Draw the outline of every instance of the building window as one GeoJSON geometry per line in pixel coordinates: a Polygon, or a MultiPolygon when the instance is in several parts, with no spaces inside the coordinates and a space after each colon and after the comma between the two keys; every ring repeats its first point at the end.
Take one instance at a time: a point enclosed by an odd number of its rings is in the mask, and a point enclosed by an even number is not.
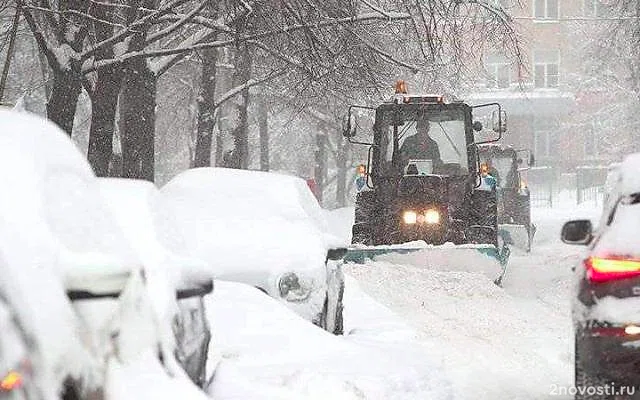
{"type": "Polygon", "coordinates": [[[559,0],[534,0],[534,17],[537,19],[558,20],[559,12],[559,0]]]}
{"type": "Polygon", "coordinates": [[[508,88],[511,83],[511,65],[505,57],[498,55],[490,55],[486,57],[485,67],[487,74],[487,88],[508,88]]]}
{"type": "Polygon", "coordinates": [[[559,120],[552,118],[536,118],[534,121],[534,153],[537,157],[548,158],[554,156],[553,151],[556,145],[557,133],[559,129],[559,120]]]}
{"type": "Polygon", "coordinates": [[[551,51],[534,51],[534,84],[535,88],[557,88],[559,84],[559,64],[560,60],[559,53],[556,49],[551,51]]]}
{"type": "Polygon", "coordinates": [[[605,17],[610,16],[610,12],[611,4],[607,4],[601,0],[584,0],[584,16],[596,18],[597,17],[605,17]]]}

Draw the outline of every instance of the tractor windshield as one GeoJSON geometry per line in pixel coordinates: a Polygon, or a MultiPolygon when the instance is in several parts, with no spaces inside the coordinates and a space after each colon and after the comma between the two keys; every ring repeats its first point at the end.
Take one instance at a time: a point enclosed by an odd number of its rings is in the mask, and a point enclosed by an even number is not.
{"type": "Polygon", "coordinates": [[[465,122],[465,116],[463,110],[438,108],[428,112],[423,109],[415,109],[411,111],[386,111],[382,120],[381,151],[382,164],[388,170],[393,167],[394,145],[394,132],[397,132],[398,144],[396,167],[401,166],[406,174],[408,164],[418,165],[418,174],[461,175],[468,175],[468,161],[465,122]]]}

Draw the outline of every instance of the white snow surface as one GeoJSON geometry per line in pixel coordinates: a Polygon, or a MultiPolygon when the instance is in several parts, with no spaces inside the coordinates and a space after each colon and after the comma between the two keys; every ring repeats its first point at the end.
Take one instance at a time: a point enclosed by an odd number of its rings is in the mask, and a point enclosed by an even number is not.
{"type": "Polygon", "coordinates": [[[433,363],[416,338],[416,333],[392,315],[389,311],[361,292],[356,282],[349,279],[345,292],[345,316],[347,336],[333,336],[299,317],[278,302],[253,288],[242,284],[229,282],[216,282],[216,289],[207,302],[213,333],[212,341],[215,345],[210,356],[218,360],[215,376],[209,392],[216,399],[388,399],[450,399],[450,387],[439,365],[433,363]]]}
{"type": "Polygon", "coordinates": [[[57,252],[54,263],[49,262],[65,279],[70,274],[81,272],[89,264],[96,270],[100,264],[109,268],[125,265],[131,267],[140,263],[118,228],[111,219],[100,196],[95,177],[88,163],[68,137],[53,123],[30,114],[0,111],[0,170],[4,171],[0,176],[0,187],[12,196],[0,196],[0,212],[6,223],[18,230],[35,243],[53,248],[57,252]]]}
{"type": "Polygon", "coordinates": [[[626,156],[619,167],[619,182],[620,188],[617,192],[621,195],[625,195],[640,192],[640,153],[635,153],[626,156]]]}
{"type": "Polygon", "coordinates": [[[601,230],[601,234],[594,246],[593,251],[594,255],[605,257],[609,255],[624,256],[634,259],[640,259],[640,237],[638,234],[638,228],[640,225],[640,203],[631,205],[620,203],[616,209],[614,217],[610,225],[604,229],[601,230]]]}

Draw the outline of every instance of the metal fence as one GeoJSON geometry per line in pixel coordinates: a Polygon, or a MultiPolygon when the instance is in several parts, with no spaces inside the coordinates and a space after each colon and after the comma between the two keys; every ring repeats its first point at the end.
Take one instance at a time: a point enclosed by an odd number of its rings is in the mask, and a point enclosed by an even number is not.
{"type": "Polygon", "coordinates": [[[593,202],[597,204],[601,203],[604,192],[604,188],[607,176],[608,168],[604,166],[585,166],[576,168],[576,200],[577,204],[588,202],[593,202]]]}
{"type": "Polygon", "coordinates": [[[538,167],[533,167],[526,172],[526,178],[531,196],[531,205],[534,207],[552,207],[554,200],[555,173],[552,167],[548,166],[542,166],[538,167]]]}

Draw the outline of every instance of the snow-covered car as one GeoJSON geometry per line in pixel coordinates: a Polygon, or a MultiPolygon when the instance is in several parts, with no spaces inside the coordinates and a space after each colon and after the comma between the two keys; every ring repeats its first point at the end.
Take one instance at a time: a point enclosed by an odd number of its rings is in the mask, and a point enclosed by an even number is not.
{"type": "Polygon", "coordinates": [[[609,206],[605,206],[600,225],[595,231],[590,220],[575,220],[567,222],[563,227],[561,237],[565,243],[587,245],[587,253],[580,265],[574,267],[576,281],[573,297],[573,320],[575,331],[575,383],[578,388],[577,399],[606,398],[607,393],[602,392],[604,385],[613,382],[618,389],[637,387],[640,383],[640,350],[637,346],[640,342],[640,236],[638,232],[640,219],[640,153],[627,156],[619,167],[615,181],[610,190],[609,206]],[[600,392],[592,393],[597,387],[600,392]]]}
{"type": "MultiPolygon", "coordinates": [[[[173,287],[177,290],[179,313],[173,313],[173,329],[177,341],[176,356],[193,382],[203,388],[206,382],[206,364],[211,333],[207,321],[203,298],[213,290],[213,282],[212,275],[204,262],[174,253],[166,247],[166,240],[173,242],[179,241],[178,234],[172,227],[172,216],[161,211],[158,189],[150,182],[142,180],[110,178],[99,178],[100,190],[116,220],[127,238],[133,245],[144,264],[148,279],[164,279],[168,275],[173,287]],[[171,233],[170,237],[158,235],[160,232],[171,233]],[[160,275],[159,277],[150,277],[149,274],[160,275]]],[[[159,313],[165,310],[159,309],[159,313]]]]}
{"type": "Polygon", "coordinates": [[[302,317],[331,332],[342,334],[342,301],[344,286],[342,267],[343,241],[331,234],[322,209],[304,181],[296,177],[264,172],[216,168],[199,168],[182,172],[160,189],[164,206],[176,219],[188,253],[209,263],[217,279],[246,283],[283,302],[302,317]]]}
{"type": "MultiPolygon", "coordinates": [[[[42,393],[42,398],[55,398],[64,389],[64,399],[80,395],[84,398],[103,393],[105,398],[123,398],[121,389],[138,385],[127,380],[143,379],[142,372],[156,368],[163,372],[155,375],[157,385],[144,390],[160,387],[163,379],[194,393],[193,398],[206,397],[190,381],[174,357],[175,343],[171,326],[156,313],[158,304],[175,305],[175,290],[165,290],[158,280],[148,280],[141,262],[114,221],[100,194],[96,177],[87,162],[66,134],[51,122],[29,114],[0,111],[0,186],[3,190],[0,200],[0,251],[6,262],[0,277],[1,288],[32,344],[29,349],[36,385],[42,393]],[[134,367],[139,369],[126,376],[118,373],[134,367]]],[[[131,398],[157,398],[147,393],[141,397],[138,389],[131,398]]]]}

